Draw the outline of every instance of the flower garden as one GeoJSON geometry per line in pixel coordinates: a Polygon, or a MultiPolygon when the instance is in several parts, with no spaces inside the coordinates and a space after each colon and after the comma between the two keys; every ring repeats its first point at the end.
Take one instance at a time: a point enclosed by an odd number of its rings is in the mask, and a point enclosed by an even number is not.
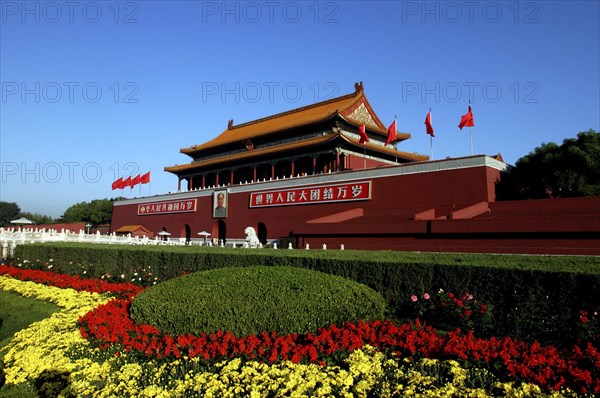
{"type": "Polygon", "coordinates": [[[387,319],[346,323],[321,327],[315,332],[280,334],[273,330],[239,337],[227,330],[200,334],[170,335],[149,324],[137,324],[130,316],[131,301],[145,288],[129,283],[113,283],[103,279],[91,279],[51,272],[51,263],[45,271],[0,264],[0,290],[54,303],[60,310],[18,332],[0,352],[3,364],[3,384],[0,393],[9,396],[120,397],[275,397],[279,396],[334,397],[398,397],[402,396],[467,397],[507,396],[512,397],[565,397],[594,396],[600,394],[599,316],[597,312],[581,311],[579,319],[587,334],[573,345],[565,347],[523,341],[506,336],[478,337],[475,331],[487,322],[493,311],[493,304],[480,301],[468,292],[409,292],[406,301],[415,318],[404,322],[387,319]],[[432,328],[432,319],[445,326],[443,331],[432,328]]]}

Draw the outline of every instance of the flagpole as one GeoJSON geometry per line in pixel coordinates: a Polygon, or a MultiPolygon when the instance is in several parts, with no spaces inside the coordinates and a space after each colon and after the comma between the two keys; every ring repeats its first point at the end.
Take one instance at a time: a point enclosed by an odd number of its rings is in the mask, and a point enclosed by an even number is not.
{"type": "Polygon", "coordinates": [[[433,143],[432,138],[434,138],[430,136],[430,160],[433,160],[433,146],[432,141],[433,143]]]}
{"type": "Polygon", "coordinates": [[[471,155],[473,155],[473,151],[472,134],[472,127],[468,127],[470,128],[470,149],[471,155]]]}
{"type": "MultiPolygon", "coordinates": [[[[394,141],[395,158],[395,162],[397,165],[397,141],[398,140],[394,141]]],[[[396,122],[397,116],[396,114],[394,117],[394,123],[395,129],[397,132],[397,126],[396,122]]]]}
{"type": "MultiPolygon", "coordinates": [[[[433,160],[433,144],[432,135],[430,135],[430,160],[433,160]]],[[[429,108],[429,109],[430,118],[430,122],[432,125],[431,108],[429,108]]]]}
{"type": "MultiPolygon", "coordinates": [[[[472,136],[472,126],[469,126],[470,132],[470,150],[471,156],[473,155],[473,151],[472,136]]],[[[469,98],[469,110],[471,110],[471,101],[469,98]]]]}

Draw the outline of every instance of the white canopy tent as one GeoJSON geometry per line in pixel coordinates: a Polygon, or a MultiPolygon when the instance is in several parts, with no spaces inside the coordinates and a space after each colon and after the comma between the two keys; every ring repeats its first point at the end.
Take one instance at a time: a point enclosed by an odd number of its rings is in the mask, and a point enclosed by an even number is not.
{"type": "Polygon", "coordinates": [[[28,219],[24,217],[21,217],[21,218],[14,220],[11,221],[11,224],[16,224],[20,225],[29,224],[34,224],[34,221],[28,219]]]}

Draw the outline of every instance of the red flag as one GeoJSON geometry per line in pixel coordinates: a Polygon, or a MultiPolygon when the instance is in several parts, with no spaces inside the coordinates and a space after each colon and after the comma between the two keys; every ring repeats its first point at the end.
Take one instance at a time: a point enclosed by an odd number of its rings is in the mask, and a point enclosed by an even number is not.
{"type": "Polygon", "coordinates": [[[369,138],[365,131],[365,125],[361,125],[359,128],[358,132],[360,136],[359,144],[363,144],[369,141],[369,138]]]}
{"type": "Polygon", "coordinates": [[[426,133],[430,135],[431,137],[435,137],[434,132],[434,130],[432,126],[431,117],[431,110],[427,115],[424,123],[426,126],[426,133]]]}
{"type": "Polygon", "coordinates": [[[128,186],[130,186],[131,182],[131,175],[121,182],[119,189],[123,189],[128,186]]]}
{"type": "Polygon", "coordinates": [[[142,184],[146,184],[150,182],[150,171],[140,177],[140,183],[142,184]]]}
{"type": "Polygon", "coordinates": [[[114,190],[119,189],[122,182],[123,182],[123,178],[121,177],[120,177],[112,183],[112,190],[114,190]]]}
{"type": "Polygon", "coordinates": [[[474,125],[474,120],[472,112],[471,105],[469,104],[468,108],[468,112],[464,115],[462,115],[460,123],[458,127],[462,130],[463,127],[473,127],[474,125]]]}
{"type": "Polygon", "coordinates": [[[132,189],[135,185],[140,184],[141,180],[141,176],[139,173],[136,177],[131,180],[131,187],[132,189]]]}
{"type": "Polygon", "coordinates": [[[386,146],[397,139],[397,134],[396,120],[394,120],[388,129],[388,137],[385,144],[386,146]]]}

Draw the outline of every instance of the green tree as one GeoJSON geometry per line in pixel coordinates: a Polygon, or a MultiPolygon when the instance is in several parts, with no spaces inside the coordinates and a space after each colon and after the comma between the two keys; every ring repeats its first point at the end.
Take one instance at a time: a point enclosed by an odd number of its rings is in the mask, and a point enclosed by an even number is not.
{"type": "Polygon", "coordinates": [[[0,226],[9,226],[11,221],[19,217],[21,210],[17,203],[11,202],[6,202],[0,201],[0,226]]]}
{"type": "Polygon", "coordinates": [[[55,222],[55,221],[56,220],[49,216],[37,213],[25,212],[21,212],[19,217],[24,217],[33,221],[34,221],[34,223],[38,225],[43,224],[51,224],[55,222]]]}
{"type": "Polygon", "coordinates": [[[97,225],[110,223],[112,215],[112,209],[114,201],[120,198],[112,199],[97,199],[90,202],[80,202],[69,207],[64,213],[60,219],[64,222],[77,222],[81,221],[90,223],[97,225]]]}
{"type": "Polygon", "coordinates": [[[541,198],[588,196],[600,195],[600,133],[590,129],[589,131],[578,133],[576,138],[565,139],[561,145],[554,143],[545,143],[517,161],[513,173],[521,197],[534,199],[541,198]]]}

